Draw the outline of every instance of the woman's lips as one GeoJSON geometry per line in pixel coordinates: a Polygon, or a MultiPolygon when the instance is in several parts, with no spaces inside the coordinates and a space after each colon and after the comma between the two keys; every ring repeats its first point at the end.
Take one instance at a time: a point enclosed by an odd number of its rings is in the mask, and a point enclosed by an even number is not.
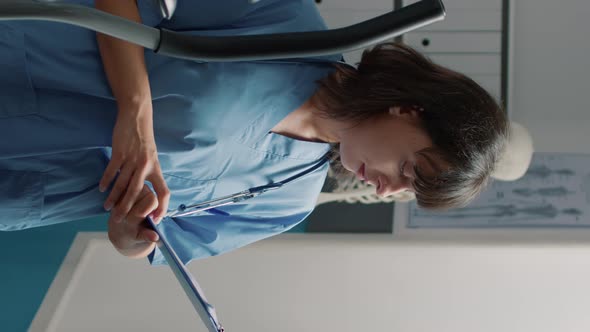
{"type": "Polygon", "coordinates": [[[363,163],[359,169],[358,169],[356,174],[358,178],[359,178],[364,181],[366,180],[365,175],[365,164],[363,163]]]}

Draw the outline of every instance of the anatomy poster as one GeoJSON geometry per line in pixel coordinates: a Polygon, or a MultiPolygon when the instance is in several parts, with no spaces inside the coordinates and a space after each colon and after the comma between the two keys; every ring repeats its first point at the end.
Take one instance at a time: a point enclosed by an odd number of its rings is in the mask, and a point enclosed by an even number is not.
{"type": "Polygon", "coordinates": [[[415,201],[411,204],[408,228],[430,227],[495,227],[518,226],[590,226],[590,155],[586,154],[554,153],[535,153],[527,173],[517,181],[501,181],[493,180],[482,194],[467,207],[443,212],[430,212],[417,208],[415,201]]]}

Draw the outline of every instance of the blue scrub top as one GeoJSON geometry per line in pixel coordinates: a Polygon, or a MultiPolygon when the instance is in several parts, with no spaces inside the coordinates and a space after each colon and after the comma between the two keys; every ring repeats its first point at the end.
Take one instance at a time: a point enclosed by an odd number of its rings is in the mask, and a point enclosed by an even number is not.
{"type": "MultiPolygon", "coordinates": [[[[0,230],[17,230],[76,220],[104,214],[103,204],[109,193],[99,193],[98,185],[111,155],[111,140],[118,107],[106,79],[94,32],[62,23],[35,21],[2,21],[0,25],[0,185],[0,230]]],[[[199,202],[288,178],[311,166],[329,150],[329,144],[296,140],[269,132],[272,128],[309,98],[317,88],[316,81],[335,70],[331,63],[341,59],[341,54],[315,58],[323,62],[296,61],[199,62],[170,58],[146,50],[145,54],[153,101],[154,130],[160,164],[171,193],[170,208],[186,203],[199,202]]],[[[219,254],[286,231],[300,222],[313,210],[328,169],[326,165],[276,191],[269,192],[240,204],[222,207],[230,216],[202,213],[198,216],[164,219],[158,227],[167,236],[183,262],[219,254]]],[[[171,21],[164,21],[151,1],[138,1],[143,24],[199,35],[238,35],[325,30],[326,26],[313,1],[262,0],[253,4],[247,0],[215,1],[179,0],[175,16],[171,21]]],[[[158,248],[148,256],[152,265],[167,264],[158,248]]],[[[93,0],[76,0],[69,2],[93,7],[93,0]]]]}

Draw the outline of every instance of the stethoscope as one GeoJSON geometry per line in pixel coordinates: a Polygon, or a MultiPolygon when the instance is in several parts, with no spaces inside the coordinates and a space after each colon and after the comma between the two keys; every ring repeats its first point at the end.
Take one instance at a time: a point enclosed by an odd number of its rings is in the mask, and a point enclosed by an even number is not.
{"type": "Polygon", "coordinates": [[[180,204],[176,210],[169,211],[165,216],[170,218],[191,216],[201,212],[208,211],[214,214],[230,215],[226,212],[215,209],[219,207],[244,201],[258,196],[266,192],[279,189],[286,184],[298,179],[312,172],[321,166],[329,160],[328,156],[326,154],[312,166],[299,173],[281,181],[275,182],[260,186],[250,188],[246,190],[242,191],[215,199],[190,205],[180,204]]]}

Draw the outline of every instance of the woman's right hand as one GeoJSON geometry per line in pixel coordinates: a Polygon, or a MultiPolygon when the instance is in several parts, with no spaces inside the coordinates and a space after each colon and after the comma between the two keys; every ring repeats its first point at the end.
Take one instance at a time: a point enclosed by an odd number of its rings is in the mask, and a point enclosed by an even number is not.
{"type": "Polygon", "coordinates": [[[109,239],[115,248],[123,255],[132,258],[143,258],[152,252],[158,239],[157,233],[149,226],[145,220],[158,206],[158,201],[154,193],[150,190],[148,186],[144,185],[129,213],[124,217],[123,222],[115,222],[113,216],[110,216],[108,222],[108,235],[109,239]]]}
{"type": "Polygon", "coordinates": [[[156,219],[160,219],[166,214],[170,197],[170,192],[164,179],[159,162],[153,128],[151,99],[141,103],[142,106],[121,104],[113,132],[112,147],[112,158],[107,166],[100,183],[100,191],[107,189],[119,171],[119,175],[104,205],[106,210],[112,210],[111,217],[115,218],[115,222],[120,221],[127,215],[134,204],[147,179],[151,182],[158,197],[158,209],[154,212],[156,219]]]}

